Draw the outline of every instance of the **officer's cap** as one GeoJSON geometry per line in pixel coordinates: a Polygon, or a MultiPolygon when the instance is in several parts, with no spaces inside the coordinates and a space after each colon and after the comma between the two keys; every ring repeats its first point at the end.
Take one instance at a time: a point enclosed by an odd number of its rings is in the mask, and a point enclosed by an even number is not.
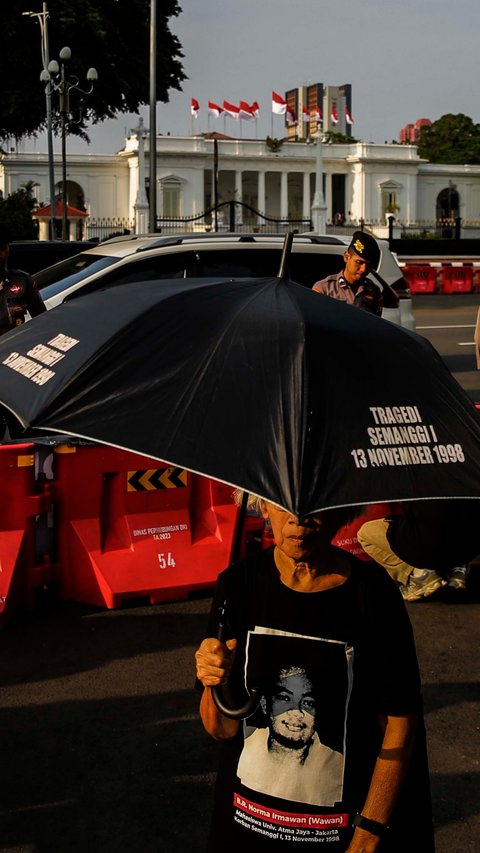
{"type": "Polygon", "coordinates": [[[368,263],[373,269],[377,269],[380,259],[380,250],[374,237],[359,230],[354,233],[349,247],[349,251],[353,251],[368,263]]]}

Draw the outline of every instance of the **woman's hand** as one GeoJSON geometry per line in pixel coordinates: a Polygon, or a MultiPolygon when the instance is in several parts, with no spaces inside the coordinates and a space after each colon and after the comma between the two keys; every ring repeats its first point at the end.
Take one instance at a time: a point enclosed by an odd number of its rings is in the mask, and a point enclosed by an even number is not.
{"type": "Polygon", "coordinates": [[[379,837],[375,836],[368,832],[359,828],[356,828],[351,841],[345,853],[375,853],[379,848],[381,840],[379,837]]]}
{"type": "Polygon", "coordinates": [[[208,638],[203,640],[199,648],[195,653],[196,663],[196,672],[198,680],[206,687],[214,687],[227,684],[233,662],[235,650],[237,645],[237,640],[233,639],[229,640],[225,643],[215,638],[208,638]]]}
{"type": "Polygon", "coordinates": [[[215,738],[220,740],[229,739],[235,736],[239,729],[239,721],[230,719],[219,712],[214,702],[210,688],[227,684],[234,658],[237,640],[232,638],[225,643],[215,638],[206,638],[195,653],[197,677],[206,689],[203,691],[200,707],[201,718],[206,731],[215,738]]]}

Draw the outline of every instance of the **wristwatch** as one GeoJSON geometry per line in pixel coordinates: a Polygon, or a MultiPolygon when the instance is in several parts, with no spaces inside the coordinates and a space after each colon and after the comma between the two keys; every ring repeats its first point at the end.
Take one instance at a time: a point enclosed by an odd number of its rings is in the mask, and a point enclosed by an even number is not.
{"type": "Polygon", "coordinates": [[[359,813],[357,813],[353,819],[352,826],[361,828],[379,837],[385,836],[388,831],[389,827],[386,825],[366,817],[359,813]]]}

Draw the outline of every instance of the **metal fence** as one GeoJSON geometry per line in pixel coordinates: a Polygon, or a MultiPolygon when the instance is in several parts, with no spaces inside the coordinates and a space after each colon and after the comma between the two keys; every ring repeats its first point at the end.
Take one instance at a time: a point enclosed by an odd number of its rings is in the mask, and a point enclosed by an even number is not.
{"type": "Polygon", "coordinates": [[[125,218],[113,217],[111,218],[88,218],[86,226],[87,239],[92,239],[105,240],[113,237],[127,235],[135,232],[135,221],[125,218]]]}
{"type": "Polygon", "coordinates": [[[278,218],[268,216],[245,203],[231,200],[227,202],[223,202],[195,216],[187,217],[157,217],[157,231],[162,233],[201,232],[226,232],[272,234],[283,233],[287,231],[308,231],[312,229],[312,223],[310,218],[278,218]]]}

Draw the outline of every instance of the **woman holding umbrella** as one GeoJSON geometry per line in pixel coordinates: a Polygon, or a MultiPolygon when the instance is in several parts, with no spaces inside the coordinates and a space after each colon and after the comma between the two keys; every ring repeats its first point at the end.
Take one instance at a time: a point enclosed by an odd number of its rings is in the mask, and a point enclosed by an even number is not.
{"type": "Polygon", "coordinates": [[[222,744],[208,852],[221,853],[231,847],[251,852],[288,849],[292,845],[333,843],[336,853],[404,853],[408,844],[425,853],[434,851],[430,798],[418,668],[412,631],[400,592],[384,570],[371,562],[367,567],[351,555],[330,545],[335,532],[353,516],[351,510],[330,510],[300,520],[277,506],[258,499],[250,499],[272,526],[275,545],[226,570],[219,577],[206,637],[196,652],[197,676],[203,687],[200,711],[205,730],[222,744]],[[243,692],[258,691],[258,707],[243,723],[231,717],[222,700],[217,707],[216,694],[220,685],[230,701],[238,703],[243,692]],[[218,640],[220,622],[224,623],[224,640],[218,640]]]}

